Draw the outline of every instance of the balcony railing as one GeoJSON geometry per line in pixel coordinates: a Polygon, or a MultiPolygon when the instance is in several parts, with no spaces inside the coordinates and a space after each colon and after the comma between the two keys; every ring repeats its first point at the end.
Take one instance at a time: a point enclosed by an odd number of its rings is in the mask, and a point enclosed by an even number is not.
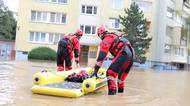
{"type": "Polygon", "coordinates": [[[184,0],[184,4],[189,10],[190,8],[190,0],[184,0]]]}

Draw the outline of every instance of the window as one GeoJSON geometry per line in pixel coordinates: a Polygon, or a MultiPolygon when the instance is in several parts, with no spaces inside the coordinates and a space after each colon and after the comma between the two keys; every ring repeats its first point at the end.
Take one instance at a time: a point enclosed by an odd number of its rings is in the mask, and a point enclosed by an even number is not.
{"type": "Polygon", "coordinates": [[[80,28],[83,32],[84,30],[84,25],[81,25],[80,28]]]}
{"type": "Polygon", "coordinates": [[[38,0],[41,2],[46,2],[53,3],[64,4],[68,2],[67,0],[38,0]]]}
{"type": "Polygon", "coordinates": [[[62,23],[66,23],[66,15],[65,14],[55,13],[52,12],[50,17],[50,21],[51,23],[55,23],[59,24],[62,23]]]}
{"type": "Polygon", "coordinates": [[[53,33],[49,33],[49,37],[48,41],[49,43],[53,43],[53,37],[54,37],[53,33]]]}
{"type": "Polygon", "coordinates": [[[56,23],[60,23],[61,19],[61,14],[57,14],[56,19],[56,23]]]}
{"type": "Polygon", "coordinates": [[[119,19],[111,18],[109,20],[109,28],[119,29],[119,19]]]}
{"type": "Polygon", "coordinates": [[[60,39],[61,39],[64,34],[55,33],[51,33],[39,32],[30,32],[29,42],[30,40],[30,42],[39,43],[55,44],[57,44],[60,39]]]}
{"type": "Polygon", "coordinates": [[[165,44],[165,47],[164,52],[167,53],[171,53],[171,45],[167,44],[165,44]]]}
{"type": "Polygon", "coordinates": [[[173,49],[175,50],[175,55],[180,56],[184,56],[184,50],[186,49],[182,48],[177,48],[173,49]]]}
{"type": "Polygon", "coordinates": [[[61,23],[66,23],[66,15],[64,14],[62,14],[61,23]]]}
{"type": "Polygon", "coordinates": [[[96,27],[94,26],[92,26],[92,34],[95,34],[96,32],[96,27]]]}
{"type": "Polygon", "coordinates": [[[51,0],[51,2],[56,3],[57,0],[51,0]]]}
{"type": "Polygon", "coordinates": [[[40,34],[41,33],[37,32],[35,34],[35,41],[38,42],[40,41],[40,34]]]}
{"type": "Polygon", "coordinates": [[[49,2],[49,0],[38,0],[41,2],[49,2]]]}
{"type": "Polygon", "coordinates": [[[180,53],[180,49],[179,48],[175,48],[175,55],[179,55],[180,53]]]}
{"type": "Polygon", "coordinates": [[[67,3],[67,0],[58,0],[58,3],[64,4],[62,3],[67,3]]]}
{"type": "Polygon", "coordinates": [[[47,22],[47,12],[33,11],[31,11],[31,21],[40,22],[47,22]]]}
{"type": "Polygon", "coordinates": [[[43,12],[43,16],[42,20],[43,22],[47,22],[47,12],[43,12]]]}
{"type": "Polygon", "coordinates": [[[33,22],[37,22],[52,23],[61,24],[66,23],[66,14],[61,13],[49,12],[45,12],[35,11],[31,11],[31,21],[33,22]]]}
{"type": "Polygon", "coordinates": [[[96,51],[90,51],[89,54],[90,58],[96,58],[96,51]]]}
{"type": "Polygon", "coordinates": [[[36,20],[36,11],[31,11],[31,20],[34,21],[36,20]]]}
{"type": "Polygon", "coordinates": [[[146,12],[150,12],[151,10],[151,6],[152,6],[151,2],[143,1],[135,1],[135,2],[139,7],[141,11],[146,12]]]}
{"type": "Polygon", "coordinates": [[[92,8],[94,7],[90,6],[87,6],[86,14],[87,13],[88,14],[92,14],[92,8]]]}
{"type": "Polygon", "coordinates": [[[46,33],[41,33],[41,42],[45,42],[46,37],[46,33]]]}
{"type": "Polygon", "coordinates": [[[85,26],[85,34],[90,34],[91,32],[91,26],[85,26]]]}
{"type": "Polygon", "coordinates": [[[174,9],[173,9],[169,7],[167,7],[167,14],[166,14],[168,18],[173,19],[174,17],[174,9]]]}
{"type": "Polygon", "coordinates": [[[97,14],[97,7],[95,6],[90,6],[82,5],[81,9],[81,13],[88,14],[95,14],[93,15],[97,14]]]}
{"type": "Polygon", "coordinates": [[[28,40],[33,41],[34,41],[34,32],[30,32],[30,39],[28,40]]]}
{"type": "Polygon", "coordinates": [[[123,4],[123,0],[112,0],[112,8],[115,9],[122,9],[123,5],[121,4],[123,4]]]}
{"type": "Polygon", "coordinates": [[[85,7],[86,6],[82,5],[82,9],[81,13],[85,13],[85,7]]]}
{"type": "Polygon", "coordinates": [[[178,14],[176,14],[176,22],[180,23],[181,24],[182,23],[182,19],[180,15],[178,14]]]}
{"type": "Polygon", "coordinates": [[[54,41],[54,43],[58,43],[59,39],[60,39],[60,35],[58,34],[53,35],[55,36],[54,41]]]}
{"type": "Polygon", "coordinates": [[[97,14],[97,7],[94,7],[94,14],[97,14]]]}
{"type": "Polygon", "coordinates": [[[169,26],[166,26],[166,36],[167,36],[171,37],[172,35],[173,28],[169,26]]]}
{"type": "Polygon", "coordinates": [[[42,12],[41,14],[41,12],[37,12],[37,21],[41,21],[42,12]]]}
{"type": "Polygon", "coordinates": [[[80,28],[83,32],[84,31],[85,34],[92,35],[96,33],[96,27],[95,26],[87,25],[81,25],[80,28]]]}
{"type": "Polygon", "coordinates": [[[54,23],[55,21],[55,16],[56,14],[52,12],[50,14],[50,22],[54,23]]]}

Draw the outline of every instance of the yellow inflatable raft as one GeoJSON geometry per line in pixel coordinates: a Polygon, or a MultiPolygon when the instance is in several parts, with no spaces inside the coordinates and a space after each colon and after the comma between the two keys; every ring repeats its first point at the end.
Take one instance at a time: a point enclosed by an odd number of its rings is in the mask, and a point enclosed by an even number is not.
{"type": "Polygon", "coordinates": [[[107,85],[106,73],[106,69],[100,69],[98,74],[102,77],[97,79],[95,78],[89,78],[85,80],[81,83],[71,82],[64,81],[69,75],[73,73],[73,72],[78,73],[82,70],[85,70],[88,74],[92,73],[93,69],[91,68],[83,68],[79,69],[70,71],[56,72],[44,71],[36,73],[33,77],[33,83],[35,84],[32,88],[32,92],[36,94],[40,94],[56,96],[69,97],[76,98],[74,97],[79,97],[88,93],[93,92],[98,89],[102,87],[107,85]]]}

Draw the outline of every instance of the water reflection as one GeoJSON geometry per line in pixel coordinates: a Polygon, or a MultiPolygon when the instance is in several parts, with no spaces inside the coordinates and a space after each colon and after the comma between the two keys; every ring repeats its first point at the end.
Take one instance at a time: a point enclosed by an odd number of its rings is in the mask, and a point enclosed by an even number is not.
{"type": "Polygon", "coordinates": [[[13,69],[12,71],[13,67],[12,68],[11,64],[0,64],[0,105],[10,105],[14,103],[13,96],[12,94],[15,92],[15,85],[13,81],[12,83],[13,75],[13,71],[12,73],[13,69]]]}

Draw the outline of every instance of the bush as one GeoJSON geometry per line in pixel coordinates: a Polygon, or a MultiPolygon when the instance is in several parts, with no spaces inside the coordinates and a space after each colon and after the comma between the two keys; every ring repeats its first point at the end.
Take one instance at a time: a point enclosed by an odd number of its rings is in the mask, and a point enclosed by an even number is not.
{"type": "Polygon", "coordinates": [[[56,60],[56,53],[53,49],[46,47],[37,47],[39,48],[35,48],[30,51],[28,55],[28,59],[32,59],[47,60],[56,60]]]}

